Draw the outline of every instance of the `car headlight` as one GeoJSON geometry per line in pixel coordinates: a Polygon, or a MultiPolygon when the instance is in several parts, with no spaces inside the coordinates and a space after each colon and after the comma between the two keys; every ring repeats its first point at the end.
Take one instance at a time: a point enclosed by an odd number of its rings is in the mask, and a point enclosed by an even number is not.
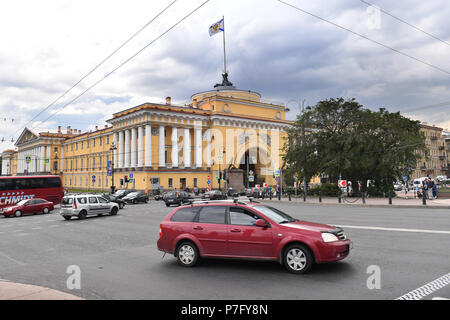
{"type": "Polygon", "coordinates": [[[322,233],[322,238],[324,242],[332,242],[337,241],[339,240],[337,236],[333,234],[329,233],[322,233]]]}

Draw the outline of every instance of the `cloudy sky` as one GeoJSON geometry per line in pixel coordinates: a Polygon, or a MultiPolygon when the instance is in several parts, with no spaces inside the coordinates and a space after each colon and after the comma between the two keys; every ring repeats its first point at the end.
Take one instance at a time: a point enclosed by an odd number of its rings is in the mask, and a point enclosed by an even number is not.
{"type": "MultiPolygon", "coordinates": [[[[295,102],[305,99],[310,106],[320,100],[334,97],[355,98],[366,107],[373,109],[384,107],[391,111],[400,111],[410,117],[450,129],[450,89],[450,24],[450,6],[446,0],[410,1],[366,0],[448,43],[439,41],[357,0],[284,0],[296,6],[424,62],[419,62],[273,0],[212,0],[89,91],[60,111],[55,111],[70,102],[83,92],[168,29],[206,0],[178,0],[164,13],[97,70],[31,123],[29,127],[54,128],[60,125],[88,131],[96,125],[103,126],[112,113],[147,102],[163,102],[168,95],[178,104],[186,104],[193,93],[210,89],[219,81],[223,66],[222,35],[210,37],[207,31],[210,25],[225,15],[228,67],[231,81],[239,88],[257,91],[266,99],[287,103],[291,110],[289,116],[292,120],[299,110],[295,102]],[[437,103],[442,106],[424,108],[437,103]]],[[[24,126],[174,0],[76,0],[17,0],[0,2],[0,139],[7,140],[0,144],[0,150],[12,147],[11,138],[17,138],[24,126]]]]}

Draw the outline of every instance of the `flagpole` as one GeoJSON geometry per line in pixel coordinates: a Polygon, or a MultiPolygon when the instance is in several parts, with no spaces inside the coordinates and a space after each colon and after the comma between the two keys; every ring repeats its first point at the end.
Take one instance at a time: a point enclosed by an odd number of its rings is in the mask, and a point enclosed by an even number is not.
{"type": "Polygon", "coordinates": [[[223,18],[223,39],[224,55],[224,71],[225,75],[227,73],[226,60],[226,54],[225,37],[225,28],[224,15],[223,18]]]}

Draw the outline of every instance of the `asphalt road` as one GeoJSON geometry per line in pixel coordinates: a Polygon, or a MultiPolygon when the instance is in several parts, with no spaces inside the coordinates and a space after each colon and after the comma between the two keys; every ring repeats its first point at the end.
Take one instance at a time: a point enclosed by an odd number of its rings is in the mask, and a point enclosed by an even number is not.
{"type": "MultiPolygon", "coordinates": [[[[436,279],[450,273],[450,210],[436,210],[389,208],[353,208],[270,202],[270,204],[300,219],[336,225],[343,225],[348,236],[354,243],[354,248],[347,259],[336,263],[317,265],[307,275],[292,275],[275,262],[236,261],[230,260],[205,260],[195,268],[180,268],[173,256],[161,254],[155,246],[159,235],[159,222],[171,211],[162,202],[152,201],[147,204],[129,205],[116,216],[93,217],[80,221],[76,220],[64,221],[56,209],[52,214],[0,219],[0,279],[48,287],[91,299],[395,299],[436,279]],[[81,289],[69,290],[65,284],[70,275],[65,272],[70,265],[79,266],[81,271],[81,289]],[[372,273],[367,273],[367,268],[374,265],[379,267],[381,278],[381,289],[368,289],[367,282],[372,273]]],[[[436,297],[450,297],[450,284],[424,297],[428,299],[436,297]]]]}

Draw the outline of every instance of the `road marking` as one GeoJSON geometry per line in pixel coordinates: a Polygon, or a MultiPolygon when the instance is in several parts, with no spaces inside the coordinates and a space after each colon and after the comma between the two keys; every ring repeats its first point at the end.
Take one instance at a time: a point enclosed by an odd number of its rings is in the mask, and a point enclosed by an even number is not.
{"type": "Polygon", "coordinates": [[[362,229],[369,230],[390,231],[408,232],[423,233],[427,233],[446,234],[450,234],[450,231],[440,230],[435,230],[419,229],[415,229],[395,228],[375,227],[365,226],[360,226],[340,225],[336,225],[336,226],[344,228],[362,229]]]}
{"type": "Polygon", "coordinates": [[[396,299],[397,300],[419,300],[450,284],[450,273],[447,274],[422,286],[396,299]]]}
{"type": "Polygon", "coordinates": [[[30,229],[34,230],[38,230],[43,228],[41,227],[35,227],[30,229]]]}
{"type": "Polygon", "coordinates": [[[13,262],[22,266],[24,266],[27,264],[23,262],[15,259],[9,256],[2,252],[0,252],[0,256],[1,256],[13,262]]]}

